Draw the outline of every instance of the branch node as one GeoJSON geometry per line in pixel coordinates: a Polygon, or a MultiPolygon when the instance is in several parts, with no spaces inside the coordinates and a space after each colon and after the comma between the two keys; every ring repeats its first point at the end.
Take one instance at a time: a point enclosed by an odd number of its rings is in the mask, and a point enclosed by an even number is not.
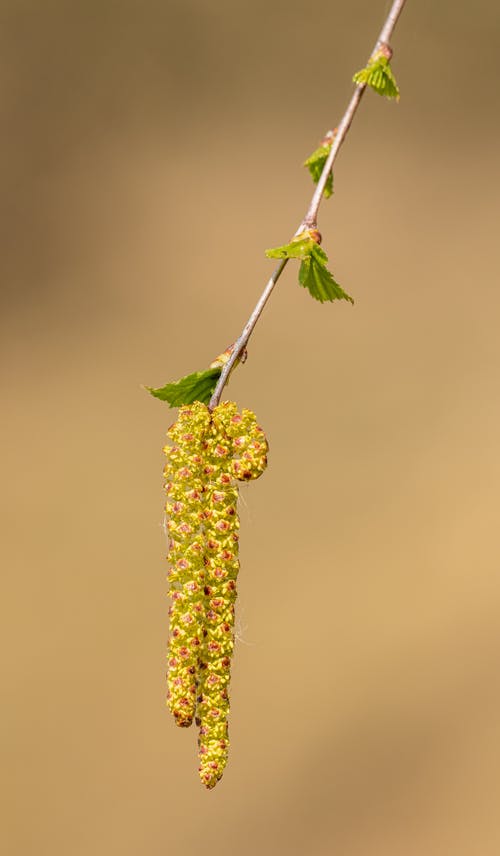
{"type": "Polygon", "coordinates": [[[387,42],[383,42],[379,44],[375,53],[384,56],[389,62],[392,58],[393,54],[393,50],[387,42]]]}

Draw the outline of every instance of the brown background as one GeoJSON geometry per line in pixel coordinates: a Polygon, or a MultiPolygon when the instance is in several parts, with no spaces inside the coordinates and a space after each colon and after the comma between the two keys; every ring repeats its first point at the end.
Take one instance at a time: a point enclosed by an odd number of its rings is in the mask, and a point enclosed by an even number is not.
{"type": "Polygon", "coordinates": [[[498,233],[499,6],[491,0],[408,3],[393,40],[402,100],[398,106],[368,92],[336,167],[336,196],[322,208],[320,223],[333,271],[357,303],[320,306],[296,285],[295,271],[287,270],[252,341],[249,359],[231,383],[230,397],[255,410],[271,441],[270,468],[259,482],[243,489],[237,648],[232,682],[231,759],[221,784],[208,794],[197,781],[195,731],[177,731],[164,708],[167,617],[161,478],[164,433],[174,414],[140,390],[203,367],[237,335],[272,268],[262,251],[289,238],[312,193],[302,161],[341,115],[351,92],[350,77],[366,60],[389,4],[381,2],[204,2],[13,0],[0,5],[0,96],[2,123],[2,492],[4,605],[1,692],[3,851],[10,856],[162,856],[166,854],[341,854],[345,856],[497,856],[500,851],[500,625],[499,525],[500,457],[498,233]]]}

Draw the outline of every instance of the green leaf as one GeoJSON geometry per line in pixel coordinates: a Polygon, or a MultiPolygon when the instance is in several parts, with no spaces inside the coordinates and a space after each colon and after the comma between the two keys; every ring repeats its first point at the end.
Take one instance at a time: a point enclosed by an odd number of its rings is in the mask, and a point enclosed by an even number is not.
{"type": "Polygon", "coordinates": [[[320,236],[317,230],[305,230],[288,244],[279,247],[266,250],[266,255],[271,258],[295,258],[301,260],[299,272],[299,283],[308,289],[312,296],[321,302],[332,301],[338,299],[344,299],[354,303],[353,299],[348,295],[334,279],[327,267],[328,257],[313,235],[320,240],[320,236]]]}
{"type": "MultiPolygon", "coordinates": [[[[322,145],[315,150],[306,160],[303,165],[308,168],[308,169],[315,184],[317,184],[322,173],[327,159],[331,149],[331,144],[326,145],[322,145]]],[[[324,193],[325,199],[331,196],[333,192],[333,174],[330,170],[325,187],[324,193]]]]}
{"type": "Polygon", "coordinates": [[[316,245],[315,241],[310,237],[310,233],[307,231],[293,240],[289,243],[275,248],[267,249],[265,253],[267,257],[282,259],[289,258],[304,259],[311,253],[312,247],[316,245]]]}
{"type": "Polygon", "coordinates": [[[299,281],[301,285],[308,289],[312,297],[321,302],[332,301],[339,299],[343,299],[354,303],[353,298],[346,293],[338,283],[336,283],[332,275],[326,266],[325,261],[326,254],[318,247],[310,256],[302,261],[299,271],[299,281]]]}
{"type": "Polygon", "coordinates": [[[202,371],[193,373],[182,378],[175,382],[170,383],[161,388],[157,388],[145,387],[154,397],[168,402],[171,407],[177,407],[198,401],[205,404],[208,404],[212,396],[221,373],[222,367],[217,367],[202,371]]]}
{"type": "Polygon", "coordinates": [[[399,100],[399,89],[388,59],[386,56],[378,52],[371,58],[366,67],[355,74],[352,80],[357,84],[365,84],[369,86],[380,95],[399,100]]]}

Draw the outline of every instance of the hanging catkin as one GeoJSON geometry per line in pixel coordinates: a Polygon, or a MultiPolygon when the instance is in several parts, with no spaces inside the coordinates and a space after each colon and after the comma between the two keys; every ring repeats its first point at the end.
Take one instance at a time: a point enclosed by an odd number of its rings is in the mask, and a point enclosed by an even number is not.
{"type": "Polygon", "coordinates": [[[240,414],[233,402],[223,402],[211,413],[205,405],[197,403],[180,408],[178,421],[167,432],[175,445],[166,447],[167,503],[171,597],[168,690],[168,705],[179,725],[190,725],[194,714],[199,728],[200,778],[211,789],[221,777],[227,761],[230,669],[234,643],[234,605],[236,597],[236,581],[239,568],[238,547],[237,480],[248,481],[261,475],[267,464],[267,441],[252,412],[244,409],[240,414]]]}

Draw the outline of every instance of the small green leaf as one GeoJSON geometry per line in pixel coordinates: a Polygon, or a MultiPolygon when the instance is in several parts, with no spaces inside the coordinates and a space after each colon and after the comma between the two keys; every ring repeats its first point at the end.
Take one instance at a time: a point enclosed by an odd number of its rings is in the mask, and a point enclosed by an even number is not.
{"type": "Polygon", "coordinates": [[[154,397],[168,402],[171,407],[177,407],[198,401],[205,404],[208,404],[212,396],[219,378],[221,374],[222,368],[218,367],[202,371],[193,373],[182,378],[175,382],[170,383],[161,388],[157,388],[145,387],[154,397]]]}
{"type": "MultiPolygon", "coordinates": [[[[331,149],[331,144],[319,146],[307,159],[304,164],[308,169],[315,184],[317,184],[322,173],[327,159],[331,149]]],[[[333,174],[330,170],[325,187],[324,193],[325,199],[331,196],[333,192],[333,174]]]]}
{"type": "Polygon", "coordinates": [[[325,258],[326,254],[318,247],[310,256],[302,261],[299,271],[299,281],[301,285],[308,289],[312,297],[321,302],[332,301],[339,299],[344,299],[354,303],[353,298],[347,294],[335,280],[325,264],[325,258]]]}
{"type": "Polygon", "coordinates": [[[299,283],[308,289],[312,296],[321,302],[332,301],[338,299],[344,299],[354,303],[353,299],[336,283],[332,275],[326,266],[328,261],[328,256],[318,243],[321,237],[317,229],[310,229],[302,232],[288,244],[272,249],[266,250],[266,255],[271,258],[294,259],[302,260],[299,271],[299,283]]]}
{"type": "Polygon", "coordinates": [[[289,258],[304,259],[311,253],[312,247],[316,245],[314,240],[310,236],[309,230],[298,236],[289,243],[275,248],[267,249],[265,253],[267,257],[282,259],[289,258]]]}
{"type": "Polygon", "coordinates": [[[354,75],[353,80],[356,84],[365,84],[369,86],[380,95],[399,100],[399,90],[388,59],[383,53],[377,52],[372,57],[365,68],[361,70],[354,75]]]}

